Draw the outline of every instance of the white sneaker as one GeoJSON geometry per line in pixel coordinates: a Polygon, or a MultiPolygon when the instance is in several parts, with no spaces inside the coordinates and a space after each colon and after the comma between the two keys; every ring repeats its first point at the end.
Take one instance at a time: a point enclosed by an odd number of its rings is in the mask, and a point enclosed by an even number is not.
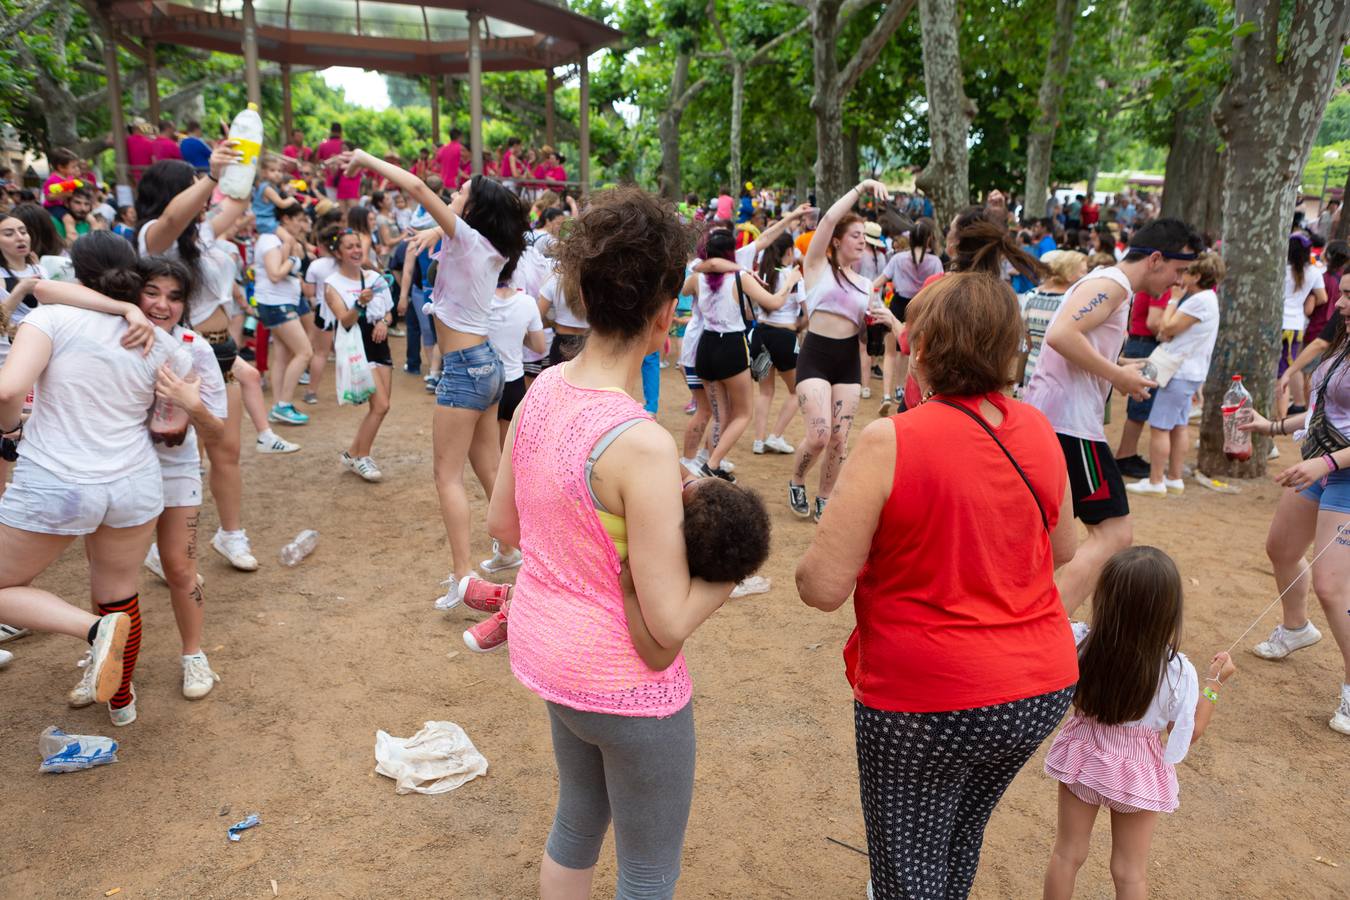
{"type": "Polygon", "coordinates": [[[441,584],[447,588],[446,593],[434,602],[434,609],[441,611],[448,611],[458,606],[461,602],[461,596],[459,590],[459,581],[452,576],[441,584]]]}
{"type": "Polygon", "coordinates": [[[4,650],[0,650],[0,669],[1,669],[8,665],[12,661],[14,657],[12,653],[4,650]]]}
{"type": "Polygon", "coordinates": [[[725,458],[718,467],[721,471],[729,473],[734,472],[736,468],[736,464],[729,459],[725,458]]]}
{"type": "Polygon", "coordinates": [[[1168,494],[1180,494],[1185,492],[1185,483],[1184,479],[1172,479],[1164,477],[1163,483],[1168,494]]]}
{"type": "Polygon", "coordinates": [[[83,673],[78,684],[69,691],[67,698],[68,705],[72,708],[83,708],[93,704],[95,700],[95,676],[94,667],[90,664],[92,657],[91,651],[87,651],[83,658],[76,664],[83,669],[83,673]]]}
{"type": "Polygon", "coordinates": [[[1168,492],[1167,486],[1161,482],[1155,484],[1147,479],[1143,479],[1126,485],[1126,490],[1131,493],[1144,495],[1157,496],[1166,496],[1168,492]]]}
{"type": "Polygon", "coordinates": [[[200,651],[196,654],[182,656],[181,660],[183,672],[182,692],[184,697],[191,700],[199,699],[207,695],[221,679],[210,667],[206,655],[200,651]]]}
{"type": "Polygon", "coordinates": [[[253,556],[248,538],[243,530],[236,532],[227,532],[219,528],[212,539],[212,548],[228,560],[233,567],[241,571],[256,571],[259,566],[257,559],[253,556]]]}
{"type": "Polygon", "coordinates": [[[861,399],[870,399],[872,395],[870,387],[864,387],[861,391],[861,399]]]}
{"type": "Polygon", "coordinates": [[[21,638],[31,634],[30,630],[26,628],[0,623],[0,643],[21,638]]]}
{"type": "Polygon", "coordinates": [[[300,374],[297,384],[306,386],[310,384],[310,376],[308,371],[305,371],[300,374]]]}
{"type": "Polygon", "coordinates": [[[752,454],[761,455],[765,453],[765,441],[759,440],[754,440],[752,446],[752,454]]]}
{"type": "Polygon", "coordinates": [[[259,436],[255,443],[255,448],[258,453],[269,454],[285,454],[300,451],[300,445],[282,438],[272,433],[269,437],[259,436]]]}
{"type": "Polygon", "coordinates": [[[706,447],[702,447],[698,452],[694,458],[695,463],[700,467],[704,464],[708,462],[710,456],[710,452],[706,447]]]}
{"type": "MultiPolygon", "coordinates": [[[[160,581],[167,584],[167,579],[164,572],[160,555],[158,550],[157,543],[152,543],[144,562],[145,567],[159,578],[160,581]]],[[[199,571],[196,575],[196,582],[199,587],[204,586],[204,579],[199,571]]]]}
{"type": "Polygon", "coordinates": [[[1310,620],[1303,628],[1296,630],[1287,629],[1281,624],[1277,625],[1268,639],[1254,646],[1252,652],[1259,657],[1269,660],[1283,659],[1295,651],[1312,645],[1321,640],[1322,635],[1310,620]]]}
{"type": "Polygon", "coordinates": [[[771,588],[771,582],[769,578],[757,575],[752,575],[740,581],[730,594],[731,600],[747,596],[769,592],[771,588]]]}
{"type": "Polygon", "coordinates": [[[382,474],[371,457],[367,456],[356,458],[351,457],[347,451],[343,451],[341,455],[341,464],[348,470],[353,472],[368,482],[379,482],[382,478],[382,474]]]}
{"type": "Polygon", "coordinates": [[[697,459],[689,459],[681,457],[680,462],[681,466],[693,477],[702,477],[701,464],[697,459]]]}
{"type": "Polygon", "coordinates": [[[764,443],[766,448],[780,454],[790,455],[795,452],[794,446],[787,443],[783,437],[779,435],[769,435],[764,443]]]}
{"type": "Polygon", "coordinates": [[[108,708],[111,724],[116,727],[123,727],[132,724],[137,718],[134,682],[130,687],[132,698],[128,705],[119,709],[113,709],[110,704],[108,708]]]}
{"type": "Polygon", "coordinates": [[[493,558],[480,562],[480,567],[485,573],[493,574],[522,566],[523,557],[519,550],[514,550],[511,554],[502,555],[498,541],[493,540],[493,558]]]}
{"type": "Polygon", "coordinates": [[[1343,685],[1341,692],[1340,704],[1337,711],[1329,722],[1329,727],[1338,733],[1350,735],[1350,685],[1343,685]]]}

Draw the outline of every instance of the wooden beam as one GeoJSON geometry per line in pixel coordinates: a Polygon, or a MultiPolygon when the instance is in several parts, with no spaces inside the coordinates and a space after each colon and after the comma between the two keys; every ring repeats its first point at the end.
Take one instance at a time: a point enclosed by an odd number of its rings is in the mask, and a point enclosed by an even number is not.
{"type": "Polygon", "coordinates": [[[293,128],[292,89],[291,76],[291,65],[287,63],[281,63],[282,111],[282,128],[284,133],[282,139],[283,146],[289,142],[293,128]]]}
{"type": "Polygon", "coordinates": [[[440,146],[440,76],[432,75],[429,79],[428,89],[431,118],[431,139],[433,146],[440,146]]]}
{"type": "Polygon", "coordinates": [[[156,45],[154,41],[147,40],[145,45],[146,53],[145,59],[148,106],[148,117],[157,130],[161,116],[156,53],[155,51],[156,45]]]}
{"type": "Polygon", "coordinates": [[[110,118],[115,165],[115,186],[126,185],[129,189],[132,183],[129,174],[126,125],[122,105],[122,96],[116,46],[116,28],[108,17],[101,14],[97,17],[102,24],[105,37],[103,44],[103,51],[109,99],[110,118]]]}
{"type": "Polygon", "coordinates": [[[546,76],[545,129],[545,143],[556,148],[555,135],[555,92],[557,83],[553,68],[549,67],[545,70],[546,76]]]}

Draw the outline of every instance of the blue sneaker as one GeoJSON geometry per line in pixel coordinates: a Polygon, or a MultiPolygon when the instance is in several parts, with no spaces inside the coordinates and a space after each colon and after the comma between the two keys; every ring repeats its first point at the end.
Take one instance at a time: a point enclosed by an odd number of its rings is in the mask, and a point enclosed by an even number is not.
{"type": "Polygon", "coordinates": [[[309,416],[296,410],[292,404],[275,404],[268,413],[268,421],[292,425],[305,425],[309,420],[309,416]]]}

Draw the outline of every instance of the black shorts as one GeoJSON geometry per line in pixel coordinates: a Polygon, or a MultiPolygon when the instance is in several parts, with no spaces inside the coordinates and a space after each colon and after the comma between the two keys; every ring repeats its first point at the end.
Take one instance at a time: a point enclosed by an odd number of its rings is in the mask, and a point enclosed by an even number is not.
{"type": "Polygon", "coordinates": [[[533,378],[538,376],[548,365],[547,357],[537,360],[522,362],[525,377],[533,378]]]}
{"type": "Polygon", "coordinates": [[[1075,517],[1088,525],[1096,525],[1108,519],[1129,516],[1129,507],[1123,479],[1113,454],[1106,443],[1057,434],[1067,466],[1075,517]]]}
{"type": "Polygon", "coordinates": [[[762,349],[768,350],[774,368],[780,372],[794,371],[797,364],[796,333],[793,329],[761,324],[756,326],[752,333],[750,343],[750,354],[752,359],[758,356],[762,349]]]}
{"type": "Polygon", "coordinates": [[[211,346],[225,382],[230,384],[234,379],[232,368],[233,364],[238,355],[238,346],[227,330],[220,331],[202,332],[202,336],[211,346]]]}
{"type": "Polygon", "coordinates": [[[721,333],[708,330],[701,335],[696,353],[695,372],[704,383],[729,379],[749,369],[750,357],[745,331],[737,331],[721,333]]]}
{"type": "Polygon", "coordinates": [[[857,336],[846,338],[829,338],[808,331],[803,339],[798,357],[797,380],[798,385],[810,378],[824,379],[832,385],[845,384],[861,384],[860,340],[857,336]]]}
{"type": "Polygon", "coordinates": [[[548,357],[548,366],[556,365],[574,358],[579,354],[585,343],[586,335],[565,334],[555,333],[548,357]]]}
{"type": "Polygon", "coordinates": [[[522,377],[504,384],[502,396],[498,404],[498,411],[497,418],[501,421],[510,422],[517,407],[524,397],[526,392],[525,377],[522,377]]]}
{"type": "Polygon", "coordinates": [[[885,339],[890,333],[889,327],[881,323],[874,323],[867,326],[866,333],[866,352],[869,357],[883,356],[885,350],[885,339]]]}
{"type": "Polygon", "coordinates": [[[367,362],[372,365],[392,367],[392,359],[388,340],[381,342],[374,341],[372,336],[374,326],[363,318],[358,320],[360,330],[367,362]]]}

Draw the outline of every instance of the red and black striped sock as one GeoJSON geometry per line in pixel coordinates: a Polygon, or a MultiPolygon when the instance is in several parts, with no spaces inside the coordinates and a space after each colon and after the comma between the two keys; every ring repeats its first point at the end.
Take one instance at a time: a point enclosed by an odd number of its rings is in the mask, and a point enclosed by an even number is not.
{"type": "Polygon", "coordinates": [[[119,612],[126,613],[130,619],[130,628],[123,655],[123,675],[120,687],[109,702],[110,708],[117,709],[123,708],[132,702],[131,685],[141,640],[141,618],[137,594],[123,600],[98,605],[101,614],[106,615],[119,612]]]}

